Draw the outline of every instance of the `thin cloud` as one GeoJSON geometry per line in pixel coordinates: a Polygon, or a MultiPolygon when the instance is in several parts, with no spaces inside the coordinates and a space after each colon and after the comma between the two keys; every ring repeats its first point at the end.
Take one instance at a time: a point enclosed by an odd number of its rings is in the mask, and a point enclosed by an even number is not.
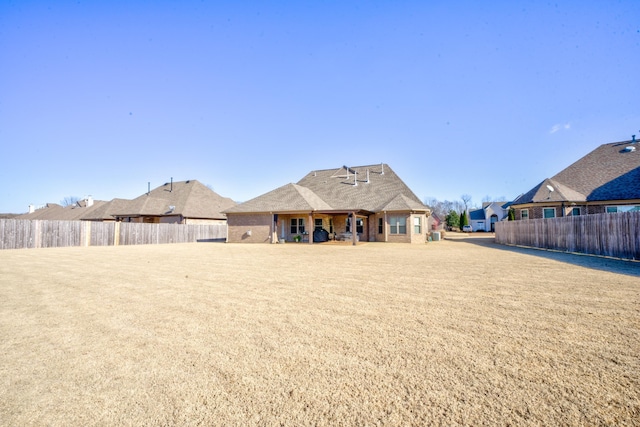
{"type": "Polygon", "coordinates": [[[561,124],[556,124],[551,128],[549,133],[552,134],[553,134],[561,130],[568,130],[571,128],[571,124],[568,122],[569,123],[561,124]]]}

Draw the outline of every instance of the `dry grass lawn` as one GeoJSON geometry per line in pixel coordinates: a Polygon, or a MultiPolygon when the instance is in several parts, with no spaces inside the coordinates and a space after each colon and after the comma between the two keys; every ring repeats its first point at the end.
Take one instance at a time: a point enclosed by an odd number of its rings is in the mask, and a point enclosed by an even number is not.
{"type": "Polygon", "coordinates": [[[495,246],[488,239],[460,238],[420,245],[366,243],[358,245],[255,245],[207,243],[145,246],[42,249],[0,251],[0,425],[223,425],[227,426],[454,425],[640,425],[640,263],[495,246]]]}

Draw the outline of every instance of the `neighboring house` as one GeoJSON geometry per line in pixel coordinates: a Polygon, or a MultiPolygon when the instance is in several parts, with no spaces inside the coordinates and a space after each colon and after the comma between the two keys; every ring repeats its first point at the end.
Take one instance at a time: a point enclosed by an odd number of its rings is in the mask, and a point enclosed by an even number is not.
{"type": "Polygon", "coordinates": [[[445,222],[445,221],[438,216],[435,212],[433,212],[428,216],[427,221],[427,225],[428,229],[427,232],[434,231],[440,231],[444,230],[445,222]]]}
{"type": "Polygon", "coordinates": [[[15,216],[16,219],[37,220],[56,220],[115,221],[157,223],[203,224],[217,224],[226,222],[226,217],[221,211],[236,205],[232,199],[221,196],[196,180],[167,183],[133,200],[121,199],[116,198],[110,201],[103,201],[93,200],[90,196],[71,205],[64,207],[58,204],[50,203],[38,208],[29,205],[29,213],[15,216]]]}
{"type": "Polygon", "coordinates": [[[62,220],[66,221],[75,220],[83,220],[85,216],[90,216],[97,210],[102,208],[110,203],[105,201],[95,200],[90,196],[85,198],[67,206],[63,206],[55,203],[48,203],[43,206],[37,208],[30,204],[28,213],[22,214],[15,217],[16,219],[31,220],[62,220]]]}
{"type": "Polygon", "coordinates": [[[559,217],[565,216],[640,210],[640,144],[634,138],[628,141],[604,144],[577,161],[551,178],[545,180],[512,202],[517,220],[526,219],[559,217]]]}
{"type": "Polygon", "coordinates": [[[116,221],[116,216],[117,212],[127,211],[126,207],[132,200],[115,198],[110,201],[103,204],[97,208],[83,215],[81,219],[85,221],[112,222],[116,221]]]}
{"type": "Polygon", "coordinates": [[[195,179],[186,181],[166,183],[130,201],[119,200],[116,205],[109,208],[108,214],[118,221],[131,222],[158,223],[200,224],[226,224],[226,217],[223,211],[237,205],[232,199],[221,196],[195,179]]]}
{"type": "Polygon", "coordinates": [[[367,241],[424,243],[428,232],[427,221],[430,211],[387,164],[372,165],[312,171],[295,184],[291,183],[226,210],[228,221],[228,242],[270,242],[303,240],[311,243],[331,239],[353,241],[367,241]]]}
{"type": "Polygon", "coordinates": [[[509,203],[505,202],[483,202],[482,208],[469,211],[470,224],[473,231],[486,231],[495,232],[495,223],[501,221],[507,217],[508,213],[509,203]]]}

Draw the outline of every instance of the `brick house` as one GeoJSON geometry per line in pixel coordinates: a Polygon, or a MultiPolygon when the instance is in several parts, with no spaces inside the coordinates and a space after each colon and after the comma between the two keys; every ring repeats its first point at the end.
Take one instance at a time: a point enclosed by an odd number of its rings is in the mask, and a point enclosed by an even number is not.
{"type": "Polygon", "coordinates": [[[232,199],[223,197],[196,180],[185,181],[166,183],[132,200],[116,198],[110,201],[95,200],[90,196],[64,207],[58,204],[50,203],[37,208],[31,205],[28,213],[14,216],[18,219],[33,220],[75,220],[109,222],[115,221],[130,222],[196,224],[226,224],[226,217],[221,211],[236,205],[232,199]]]}
{"type": "Polygon", "coordinates": [[[232,199],[220,196],[212,190],[196,180],[183,181],[166,183],[132,200],[126,201],[119,200],[118,206],[112,209],[111,215],[118,221],[129,222],[191,224],[222,224],[226,223],[226,216],[221,212],[237,204],[232,199]]]}
{"type": "Polygon", "coordinates": [[[511,206],[515,211],[516,220],[619,212],[640,210],[640,145],[634,136],[632,140],[601,145],[597,148],[551,178],[546,179],[526,193],[515,199],[511,206]]]}
{"type": "Polygon", "coordinates": [[[364,241],[424,243],[428,233],[426,221],[431,212],[387,164],[372,165],[311,171],[296,184],[290,183],[226,210],[228,229],[228,242],[273,243],[287,241],[302,241],[310,243],[329,240],[364,241]]]}

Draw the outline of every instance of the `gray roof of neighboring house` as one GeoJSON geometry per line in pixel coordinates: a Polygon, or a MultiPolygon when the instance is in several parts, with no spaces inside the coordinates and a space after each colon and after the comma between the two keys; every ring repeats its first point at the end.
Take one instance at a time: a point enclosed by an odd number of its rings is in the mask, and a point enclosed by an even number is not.
{"type": "Polygon", "coordinates": [[[352,167],[343,166],[339,168],[311,171],[296,184],[288,184],[224,211],[228,213],[303,211],[342,211],[361,210],[373,212],[410,210],[425,211],[429,210],[395,173],[388,165],[384,164],[352,167]]]}
{"type": "Polygon", "coordinates": [[[99,207],[84,215],[81,219],[86,220],[100,221],[111,220],[115,220],[115,213],[122,210],[130,200],[124,199],[115,198],[110,201],[103,204],[99,206],[99,207]]]}
{"type": "Polygon", "coordinates": [[[73,204],[67,206],[63,206],[53,203],[49,203],[31,213],[27,213],[16,216],[15,219],[32,220],[78,220],[85,219],[85,216],[91,215],[104,206],[109,204],[109,202],[97,200],[94,200],[92,206],[87,206],[87,200],[83,199],[73,204]]]}
{"type": "Polygon", "coordinates": [[[640,199],[640,142],[624,141],[615,143],[603,144],[551,178],[546,179],[526,193],[518,197],[513,203],[515,205],[532,203],[570,201],[575,202],[640,199]],[[625,148],[634,146],[635,150],[629,151],[625,148]],[[552,192],[548,187],[554,188],[552,192]]]}
{"type": "Polygon", "coordinates": [[[132,216],[152,216],[181,215],[187,218],[226,219],[222,212],[236,205],[232,199],[223,197],[196,180],[187,180],[178,182],[166,183],[130,201],[126,201],[116,208],[112,209],[112,215],[121,217],[132,216]]]}
{"type": "Polygon", "coordinates": [[[92,206],[88,206],[85,199],[66,207],[56,204],[50,203],[34,212],[16,216],[17,219],[42,220],[114,220],[116,216],[122,217],[133,216],[148,216],[181,215],[186,218],[211,219],[227,219],[222,211],[236,205],[232,199],[221,196],[196,180],[167,183],[133,200],[121,199],[114,199],[108,202],[104,201],[94,200],[92,206]]]}

